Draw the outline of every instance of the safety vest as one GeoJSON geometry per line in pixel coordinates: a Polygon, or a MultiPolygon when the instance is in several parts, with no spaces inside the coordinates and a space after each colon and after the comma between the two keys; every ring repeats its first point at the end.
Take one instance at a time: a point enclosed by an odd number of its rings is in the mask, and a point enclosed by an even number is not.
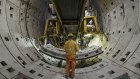
{"type": "Polygon", "coordinates": [[[67,55],[75,55],[76,53],[79,49],[78,44],[73,40],[69,40],[65,43],[64,48],[65,50],[67,55]]]}

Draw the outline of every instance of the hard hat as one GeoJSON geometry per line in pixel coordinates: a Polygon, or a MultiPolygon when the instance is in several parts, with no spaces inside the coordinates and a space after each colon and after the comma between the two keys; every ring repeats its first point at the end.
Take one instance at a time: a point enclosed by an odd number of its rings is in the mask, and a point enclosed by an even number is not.
{"type": "Polygon", "coordinates": [[[75,36],[71,33],[69,33],[68,36],[75,36]]]}

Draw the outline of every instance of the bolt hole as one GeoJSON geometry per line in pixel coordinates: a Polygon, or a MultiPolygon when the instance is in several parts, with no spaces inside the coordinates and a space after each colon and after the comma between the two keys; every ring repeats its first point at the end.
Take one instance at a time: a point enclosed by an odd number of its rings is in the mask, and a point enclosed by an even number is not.
{"type": "Polygon", "coordinates": [[[13,7],[10,7],[11,12],[13,9],[13,7]]]}
{"type": "Polygon", "coordinates": [[[120,30],[117,32],[120,33],[120,30]]]}
{"type": "Polygon", "coordinates": [[[123,58],[121,59],[119,60],[123,62],[127,59],[123,58]]]}
{"type": "Polygon", "coordinates": [[[15,71],[15,69],[14,69],[11,67],[6,70],[11,73],[15,71]]]}
{"type": "Polygon", "coordinates": [[[108,53],[107,51],[106,55],[110,54],[108,53]]]}
{"type": "Polygon", "coordinates": [[[16,38],[17,41],[20,41],[18,40],[20,39],[16,38]]]}
{"type": "Polygon", "coordinates": [[[114,34],[114,33],[115,32],[111,33],[114,34]]]}
{"type": "Polygon", "coordinates": [[[133,11],[135,8],[135,6],[132,6],[133,11]]]}
{"type": "Polygon", "coordinates": [[[133,2],[135,1],[133,0],[129,0],[133,2]]]}
{"type": "Polygon", "coordinates": [[[0,15],[1,13],[1,8],[0,10],[0,15]]]}
{"type": "Polygon", "coordinates": [[[111,48],[108,50],[111,51],[113,49],[111,48]]]}
{"type": "Polygon", "coordinates": [[[115,14],[116,12],[117,11],[112,12],[115,14]]]}
{"type": "Polygon", "coordinates": [[[10,14],[10,17],[13,18],[13,14],[10,14]]]}
{"type": "Polygon", "coordinates": [[[23,15],[23,13],[20,14],[23,15]]]}
{"type": "Polygon", "coordinates": [[[8,64],[4,61],[0,62],[2,66],[6,66],[8,64]]]}
{"type": "Polygon", "coordinates": [[[28,64],[24,61],[21,63],[24,65],[28,64]]]}
{"type": "Polygon", "coordinates": [[[4,38],[6,39],[4,40],[9,41],[9,38],[7,37],[4,38]]]}
{"type": "Polygon", "coordinates": [[[131,32],[132,30],[132,28],[129,28],[128,32],[131,32]]]}
{"type": "Polygon", "coordinates": [[[111,1],[111,5],[114,5],[113,1],[112,3],[111,1]]]}

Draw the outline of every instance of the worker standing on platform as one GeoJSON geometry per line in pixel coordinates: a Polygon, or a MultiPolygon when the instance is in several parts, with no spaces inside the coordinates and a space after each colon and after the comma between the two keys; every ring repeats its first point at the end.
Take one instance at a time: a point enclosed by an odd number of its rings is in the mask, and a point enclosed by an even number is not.
{"type": "Polygon", "coordinates": [[[74,79],[75,75],[75,71],[76,59],[76,52],[80,50],[79,49],[77,42],[76,44],[76,41],[73,40],[73,36],[75,36],[71,33],[69,33],[68,36],[68,40],[69,41],[65,42],[64,48],[66,52],[66,60],[65,73],[66,78],[67,78],[71,75],[71,78],[74,79]],[[72,69],[71,74],[70,73],[70,66],[72,69]]]}

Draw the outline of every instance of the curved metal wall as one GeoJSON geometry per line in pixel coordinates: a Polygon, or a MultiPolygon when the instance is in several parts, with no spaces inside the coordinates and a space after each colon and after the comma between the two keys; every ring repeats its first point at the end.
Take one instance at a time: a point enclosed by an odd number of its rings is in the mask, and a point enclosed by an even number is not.
{"type": "MultiPolygon", "coordinates": [[[[43,58],[42,57],[39,53],[33,46],[33,39],[35,39],[42,34],[43,26],[45,17],[43,17],[47,11],[47,1],[41,0],[30,0],[30,2],[28,5],[28,0],[0,0],[0,79],[17,79],[15,78],[21,79],[25,78],[29,79],[33,78],[34,79],[63,79],[62,74],[64,73],[64,69],[62,68],[55,67],[47,64],[45,61],[41,60],[43,58]]],[[[139,47],[140,41],[140,33],[139,18],[140,20],[139,13],[139,0],[98,0],[97,4],[100,9],[101,14],[103,21],[103,29],[105,33],[109,39],[107,47],[104,49],[104,53],[102,55],[98,56],[103,59],[103,61],[95,65],[89,67],[78,69],[76,69],[76,79],[118,79],[122,78],[123,79],[124,77],[128,79],[139,79],[140,77],[140,45],[139,47]]]]}

